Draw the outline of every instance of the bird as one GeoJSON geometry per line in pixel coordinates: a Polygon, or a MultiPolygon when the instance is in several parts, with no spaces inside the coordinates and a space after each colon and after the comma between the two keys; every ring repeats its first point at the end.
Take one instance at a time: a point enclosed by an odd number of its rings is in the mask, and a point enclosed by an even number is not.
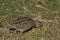
{"type": "Polygon", "coordinates": [[[12,29],[14,29],[20,32],[24,32],[30,30],[30,29],[34,28],[38,27],[37,28],[41,26],[41,22],[37,21],[34,20],[28,17],[20,17],[22,18],[18,18],[9,23],[5,23],[7,24],[7,28],[12,29]]]}

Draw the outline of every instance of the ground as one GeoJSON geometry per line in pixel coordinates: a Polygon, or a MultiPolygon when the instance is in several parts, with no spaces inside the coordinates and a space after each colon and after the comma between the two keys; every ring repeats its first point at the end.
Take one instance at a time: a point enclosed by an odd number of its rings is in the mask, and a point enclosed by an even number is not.
{"type": "Polygon", "coordinates": [[[60,0],[0,0],[0,22],[4,22],[7,21],[9,22],[15,19],[16,18],[23,16],[31,17],[32,18],[36,20],[38,20],[42,22],[43,26],[39,28],[34,28],[31,30],[27,32],[23,33],[18,32],[18,33],[15,31],[10,31],[10,30],[6,28],[0,27],[0,40],[60,40],[60,0]]]}

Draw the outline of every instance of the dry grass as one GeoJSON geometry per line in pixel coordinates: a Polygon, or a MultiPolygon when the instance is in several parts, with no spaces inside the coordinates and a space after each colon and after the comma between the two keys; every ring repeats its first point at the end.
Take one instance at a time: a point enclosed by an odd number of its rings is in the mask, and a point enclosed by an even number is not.
{"type": "Polygon", "coordinates": [[[18,32],[14,31],[10,31],[9,29],[5,28],[0,28],[0,40],[60,40],[60,2],[59,4],[60,1],[58,0],[59,1],[55,0],[40,0],[39,4],[38,1],[39,0],[0,0],[0,22],[8,21],[9,22],[13,20],[18,17],[23,16],[31,17],[31,18],[41,21],[43,25],[41,28],[35,28],[27,32],[23,33],[18,32]]]}

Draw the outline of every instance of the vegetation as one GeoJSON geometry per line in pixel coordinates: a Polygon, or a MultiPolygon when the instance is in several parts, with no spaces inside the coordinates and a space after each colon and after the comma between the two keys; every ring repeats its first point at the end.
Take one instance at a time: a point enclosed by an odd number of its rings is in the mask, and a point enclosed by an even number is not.
{"type": "Polygon", "coordinates": [[[10,31],[10,30],[4,27],[4,28],[0,26],[0,40],[60,40],[60,0],[39,0],[41,1],[37,0],[0,0],[0,22],[3,22],[8,21],[9,22],[15,19],[16,18],[23,16],[31,17],[31,18],[41,21],[43,25],[41,28],[35,28],[27,32],[23,33],[18,32],[14,31],[10,31]]]}

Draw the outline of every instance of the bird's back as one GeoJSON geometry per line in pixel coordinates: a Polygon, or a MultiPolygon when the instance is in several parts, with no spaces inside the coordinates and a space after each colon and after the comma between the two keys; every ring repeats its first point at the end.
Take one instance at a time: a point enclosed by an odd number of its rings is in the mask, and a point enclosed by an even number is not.
{"type": "Polygon", "coordinates": [[[29,29],[34,27],[35,25],[35,21],[29,18],[25,17],[26,18],[22,18],[18,20],[16,20],[11,23],[12,27],[10,28],[14,28],[19,31],[25,31],[29,29]]]}

